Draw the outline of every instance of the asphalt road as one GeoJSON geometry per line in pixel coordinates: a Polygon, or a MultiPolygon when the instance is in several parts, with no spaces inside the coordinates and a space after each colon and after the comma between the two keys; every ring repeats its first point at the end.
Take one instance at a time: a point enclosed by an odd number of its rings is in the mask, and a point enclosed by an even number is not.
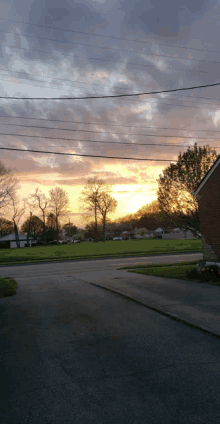
{"type": "MultiPolygon", "coordinates": [[[[42,265],[27,266],[11,267],[10,275],[17,270],[18,289],[16,296],[0,300],[1,333],[0,350],[0,424],[92,424],[129,423],[133,424],[152,423],[156,424],[203,423],[215,424],[220,422],[220,367],[219,358],[220,340],[168,318],[133,302],[81,280],[63,263],[63,268],[47,269],[42,265]]],[[[5,268],[1,268],[1,275],[9,275],[5,268]]],[[[85,276],[85,267],[90,268],[88,263],[81,268],[85,276]]],[[[106,261],[106,271],[109,266],[106,261]]],[[[90,261],[91,268],[94,264],[90,261]]]]}
{"type": "Polygon", "coordinates": [[[95,281],[98,279],[104,278],[124,277],[130,274],[125,270],[117,270],[117,267],[129,266],[138,264],[167,263],[173,263],[177,262],[198,260],[202,259],[202,253],[188,253],[184,254],[161,255],[138,257],[133,257],[96,259],[96,260],[91,259],[76,261],[61,261],[45,263],[5,266],[0,266],[0,276],[9,275],[12,277],[20,279],[21,276],[22,278],[21,282],[24,278],[34,278],[49,275],[72,275],[86,281],[95,281]]]}

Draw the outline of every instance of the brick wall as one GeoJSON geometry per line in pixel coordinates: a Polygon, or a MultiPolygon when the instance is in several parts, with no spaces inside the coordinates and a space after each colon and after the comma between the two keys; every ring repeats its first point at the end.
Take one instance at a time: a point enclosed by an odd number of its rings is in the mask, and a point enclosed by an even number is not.
{"type": "Polygon", "coordinates": [[[205,260],[220,260],[220,164],[218,166],[208,180],[204,185],[198,194],[199,214],[201,226],[201,232],[203,236],[203,256],[205,260]]]}

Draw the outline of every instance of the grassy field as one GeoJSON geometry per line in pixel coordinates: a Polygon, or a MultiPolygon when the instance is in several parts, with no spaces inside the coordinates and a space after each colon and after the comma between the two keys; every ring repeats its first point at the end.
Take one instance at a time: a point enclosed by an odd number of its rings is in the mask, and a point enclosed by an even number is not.
{"type": "MultiPolygon", "coordinates": [[[[195,268],[199,261],[190,261],[188,262],[184,262],[173,264],[156,264],[158,265],[153,264],[144,266],[143,265],[139,265],[132,267],[133,266],[128,267],[118,268],[116,269],[125,269],[129,272],[141,274],[146,275],[157,276],[167,278],[181,279],[191,281],[203,282],[196,278],[188,278],[187,271],[191,270],[195,268]]],[[[220,282],[204,281],[209,284],[220,285],[220,282]]]]}
{"type": "Polygon", "coordinates": [[[84,242],[80,244],[75,244],[73,243],[65,245],[42,246],[27,248],[18,248],[4,249],[0,250],[0,264],[3,265],[21,263],[29,263],[49,261],[75,260],[89,258],[112,257],[141,256],[146,255],[161,254],[193,252],[202,252],[202,243],[200,239],[184,240],[173,240],[143,239],[141,240],[131,240],[100,242],[84,242]]]}

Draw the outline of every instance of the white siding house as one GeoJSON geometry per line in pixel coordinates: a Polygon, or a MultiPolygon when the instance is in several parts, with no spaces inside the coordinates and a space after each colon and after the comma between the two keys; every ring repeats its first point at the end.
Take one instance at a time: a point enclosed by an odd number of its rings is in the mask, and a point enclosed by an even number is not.
{"type": "MultiPolygon", "coordinates": [[[[0,249],[7,248],[15,248],[17,247],[15,233],[12,233],[10,234],[0,238],[0,249]]],[[[20,247],[26,247],[27,245],[27,235],[23,234],[19,234],[19,237],[20,247]]],[[[29,237],[30,246],[34,245],[35,244],[35,240],[31,237],[29,237]]]]}

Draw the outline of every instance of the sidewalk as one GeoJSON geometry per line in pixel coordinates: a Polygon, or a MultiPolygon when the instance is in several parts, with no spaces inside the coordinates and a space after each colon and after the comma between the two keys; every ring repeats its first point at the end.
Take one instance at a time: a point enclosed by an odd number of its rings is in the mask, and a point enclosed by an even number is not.
{"type": "Polygon", "coordinates": [[[175,279],[170,279],[164,278],[130,273],[128,277],[118,277],[106,280],[107,279],[89,283],[117,293],[148,307],[173,319],[178,320],[186,324],[202,330],[220,338],[220,286],[216,286],[207,284],[175,279]]]}

